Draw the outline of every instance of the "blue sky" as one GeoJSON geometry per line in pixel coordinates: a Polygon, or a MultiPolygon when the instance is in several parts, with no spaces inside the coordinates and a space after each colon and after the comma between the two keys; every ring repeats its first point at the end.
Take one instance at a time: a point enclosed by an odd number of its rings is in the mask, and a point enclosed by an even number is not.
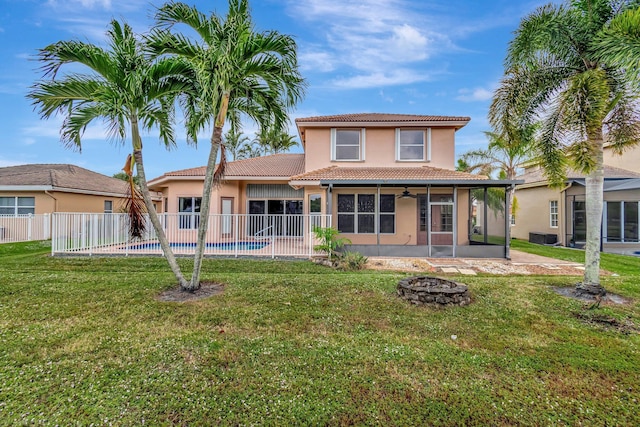
{"type": "MultiPolygon", "coordinates": [[[[457,133],[457,154],[487,145],[483,131],[490,129],[486,118],[491,96],[503,73],[503,61],[509,40],[523,17],[545,2],[538,0],[355,0],[252,0],[251,7],[257,30],[276,30],[293,36],[298,44],[301,70],[309,85],[305,98],[292,114],[292,118],[349,113],[368,112],[471,116],[471,123],[457,133]]],[[[59,119],[41,120],[25,97],[31,85],[40,77],[34,57],[38,49],[56,41],[76,39],[102,45],[107,24],[113,18],[127,21],[138,32],[145,32],[152,24],[153,11],[161,2],[142,0],[0,0],[0,100],[1,134],[0,167],[30,163],[72,163],[110,176],[120,170],[130,149],[129,143],[121,147],[107,140],[100,122],[86,130],[81,153],[66,149],[59,141],[59,119]]],[[[204,165],[208,154],[208,142],[205,138],[198,147],[186,146],[179,122],[176,130],[180,138],[177,148],[167,152],[153,133],[144,137],[145,166],[148,178],[160,176],[163,172],[204,165]]],[[[227,0],[187,1],[205,12],[226,13],[227,0]]],[[[243,129],[251,137],[255,131],[255,126],[249,123],[243,129]]]]}

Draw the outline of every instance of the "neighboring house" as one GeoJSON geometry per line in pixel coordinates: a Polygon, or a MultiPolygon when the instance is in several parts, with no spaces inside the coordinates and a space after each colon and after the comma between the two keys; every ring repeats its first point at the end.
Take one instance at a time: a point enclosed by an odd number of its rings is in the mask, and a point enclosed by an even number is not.
{"type": "Polygon", "coordinates": [[[615,153],[609,144],[606,144],[604,148],[604,164],[615,167],[640,173],[640,143],[632,147],[628,147],[621,155],[615,153]]]}
{"type": "Polygon", "coordinates": [[[30,164],[0,168],[0,214],[7,215],[41,214],[57,212],[74,212],[97,213],[113,212],[119,209],[126,191],[127,184],[121,180],[103,175],[74,165],[66,164],[30,164]]]}
{"type": "Polygon", "coordinates": [[[2,221],[0,225],[0,241],[30,240],[27,235],[36,235],[48,238],[46,231],[49,219],[46,215],[58,212],[105,213],[116,212],[121,209],[127,185],[124,181],[96,173],[77,166],[66,164],[30,164],[0,168],[0,217],[2,221]],[[33,227],[28,227],[25,217],[42,218],[43,224],[36,226],[40,230],[37,234],[31,231],[33,227]]]}
{"type": "MultiPolygon", "coordinates": [[[[585,185],[585,175],[575,171],[569,172],[564,186],[559,189],[550,188],[539,167],[526,168],[524,175],[517,177],[525,182],[516,186],[516,195],[519,205],[511,231],[513,237],[524,239],[546,237],[546,242],[551,244],[555,241],[559,244],[572,247],[584,247],[586,238],[585,185]]],[[[602,248],[606,251],[631,252],[640,249],[638,230],[639,220],[640,186],[640,173],[604,164],[604,204],[602,238],[602,248]]]]}
{"type": "MultiPolygon", "coordinates": [[[[395,114],[347,114],[343,115],[303,118],[295,120],[305,154],[280,154],[230,162],[227,167],[224,182],[214,190],[211,208],[211,214],[247,214],[264,219],[248,227],[244,233],[250,237],[259,233],[268,225],[276,236],[290,237],[301,236],[310,230],[310,224],[296,219],[326,214],[331,216],[331,224],[353,243],[349,247],[366,255],[508,257],[509,243],[503,232],[502,244],[492,245],[487,242],[472,242],[473,227],[471,190],[510,187],[516,181],[492,180],[486,177],[455,171],[455,133],[469,122],[469,117],[428,116],[395,114]]],[[[148,182],[149,187],[163,194],[163,212],[179,214],[179,228],[184,231],[197,229],[205,166],[167,173],[148,182]]],[[[223,233],[231,234],[233,225],[228,222],[223,233]]]]}

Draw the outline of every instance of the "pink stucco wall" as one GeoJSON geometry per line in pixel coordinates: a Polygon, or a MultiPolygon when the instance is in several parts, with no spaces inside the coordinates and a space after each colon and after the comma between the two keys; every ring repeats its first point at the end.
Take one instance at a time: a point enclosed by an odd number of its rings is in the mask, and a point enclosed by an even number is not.
{"type": "Polygon", "coordinates": [[[379,167],[413,167],[426,165],[440,168],[455,169],[455,148],[454,144],[455,134],[454,128],[431,128],[431,160],[425,162],[403,161],[396,161],[395,128],[370,128],[366,129],[365,146],[365,160],[356,162],[331,161],[331,128],[306,128],[305,133],[306,140],[305,149],[305,171],[311,171],[331,166],[345,166],[356,167],[360,166],[379,167]]]}

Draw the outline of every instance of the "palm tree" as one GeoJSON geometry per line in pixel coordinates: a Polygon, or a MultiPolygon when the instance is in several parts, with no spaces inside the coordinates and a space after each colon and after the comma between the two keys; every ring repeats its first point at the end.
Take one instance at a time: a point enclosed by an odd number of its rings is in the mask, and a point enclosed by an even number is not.
{"type": "Polygon", "coordinates": [[[629,9],[612,19],[599,35],[597,45],[600,52],[600,59],[607,64],[617,68],[622,68],[632,78],[636,80],[636,87],[640,86],[639,80],[640,76],[640,7],[629,9]]]}
{"type": "Polygon", "coordinates": [[[226,152],[230,155],[232,160],[236,160],[240,158],[239,156],[244,148],[250,141],[249,137],[241,133],[238,129],[237,125],[232,123],[231,127],[225,134],[223,138],[223,144],[226,148],[226,152]]]}
{"type": "Polygon", "coordinates": [[[513,118],[524,124],[531,124],[542,119],[541,135],[537,144],[546,176],[553,185],[559,186],[563,184],[568,166],[581,171],[586,175],[587,242],[585,249],[585,271],[583,280],[576,288],[576,293],[601,295],[605,293],[599,279],[601,225],[603,206],[603,146],[605,138],[619,148],[636,142],[639,135],[635,105],[636,94],[630,90],[628,75],[617,68],[605,66],[599,59],[598,35],[609,22],[631,5],[632,1],[592,0],[576,0],[560,5],[549,4],[541,7],[522,20],[509,47],[505,63],[505,76],[494,95],[489,115],[490,121],[499,132],[504,129],[503,124],[513,118]]]}
{"type": "MultiPolygon", "coordinates": [[[[484,132],[489,140],[488,148],[472,150],[461,155],[458,161],[460,167],[464,167],[463,172],[476,173],[489,176],[497,172],[501,175],[501,178],[511,180],[515,179],[522,164],[532,159],[537,125],[528,125],[519,128],[516,124],[503,123],[503,132],[499,133],[490,131],[484,132]]],[[[505,210],[513,215],[512,203],[514,199],[515,188],[511,187],[508,192],[505,210]]],[[[492,196],[492,209],[496,211],[495,201],[500,201],[498,210],[502,211],[502,200],[492,196]]]]}
{"type": "Polygon", "coordinates": [[[288,132],[281,128],[277,127],[269,127],[267,128],[261,128],[259,132],[257,132],[253,141],[255,145],[257,145],[264,155],[271,154],[276,154],[286,152],[298,145],[297,141],[295,140],[295,136],[289,135],[288,132]]]}
{"type": "Polygon", "coordinates": [[[204,183],[193,275],[187,290],[192,291],[200,287],[199,279],[209,216],[211,194],[214,182],[218,182],[224,173],[225,158],[222,131],[229,111],[232,115],[245,114],[260,124],[261,128],[273,126],[282,127],[287,120],[287,112],[302,96],[304,82],[298,71],[296,44],[292,38],[274,31],[255,32],[247,0],[229,0],[228,14],[223,18],[213,13],[208,17],[195,8],[179,2],[169,2],[157,10],[156,19],[159,27],[150,34],[147,44],[159,55],[177,55],[190,63],[196,75],[198,97],[188,97],[183,107],[187,116],[187,135],[192,142],[197,142],[197,132],[212,124],[211,144],[204,183]],[[198,43],[172,29],[176,24],[183,24],[195,31],[199,39],[198,43]],[[221,150],[220,163],[216,169],[216,161],[221,150]]]}
{"type": "MultiPolygon", "coordinates": [[[[32,87],[28,95],[41,117],[47,119],[58,114],[64,115],[64,120],[60,131],[62,143],[70,148],[81,149],[82,135],[89,124],[97,120],[103,120],[107,123],[110,137],[117,142],[123,144],[130,133],[134,161],[145,206],[168,262],[178,281],[183,285],[187,283],[175,259],[155,211],[148,187],[143,163],[141,130],[159,129],[161,142],[167,147],[174,145],[175,137],[172,126],[174,114],[174,96],[190,87],[185,80],[190,69],[181,61],[171,58],[153,59],[144,53],[144,49],[129,25],[112,20],[107,32],[109,48],[104,49],[92,44],[76,41],[61,41],[48,46],[39,51],[38,59],[44,63],[42,67],[46,80],[39,81],[32,87]],[[80,65],[88,69],[89,73],[83,74],[69,72],[59,79],[57,75],[62,66],[68,64],[80,65]]],[[[131,173],[132,162],[128,162],[127,168],[131,173]]]]}

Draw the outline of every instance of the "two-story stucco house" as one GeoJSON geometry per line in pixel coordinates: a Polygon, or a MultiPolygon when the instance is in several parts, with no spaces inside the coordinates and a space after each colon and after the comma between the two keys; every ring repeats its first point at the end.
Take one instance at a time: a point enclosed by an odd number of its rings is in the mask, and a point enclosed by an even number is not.
{"type": "MultiPolygon", "coordinates": [[[[242,230],[247,237],[259,233],[268,225],[271,233],[280,236],[303,236],[311,227],[315,215],[329,219],[327,223],[339,230],[342,236],[351,240],[350,248],[366,255],[413,256],[453,256],[508,257],[509,251],[506,223],[501,242],[473,241],[472,192],[475,196],[490,187],[507,188],[515,183],[455,171],[455,134],[471,119],[463,117],[368,113],[302,118],[295,120],[304,151],[304,154],[280,154],[230,162],[227,167],[224,183],[214,190],[211,214],[229,215],[239,213],[264,219],[242,230]]],[[[164,195],[163,212],[181,214],[178,226],[182,230],[196,229],[205,169],[204,167],[169,172],[148,182],[150,187],[164,195]]],[[[235,229],[231,222],[227,221],[222,234],[231,235],[235,229]]]]}

